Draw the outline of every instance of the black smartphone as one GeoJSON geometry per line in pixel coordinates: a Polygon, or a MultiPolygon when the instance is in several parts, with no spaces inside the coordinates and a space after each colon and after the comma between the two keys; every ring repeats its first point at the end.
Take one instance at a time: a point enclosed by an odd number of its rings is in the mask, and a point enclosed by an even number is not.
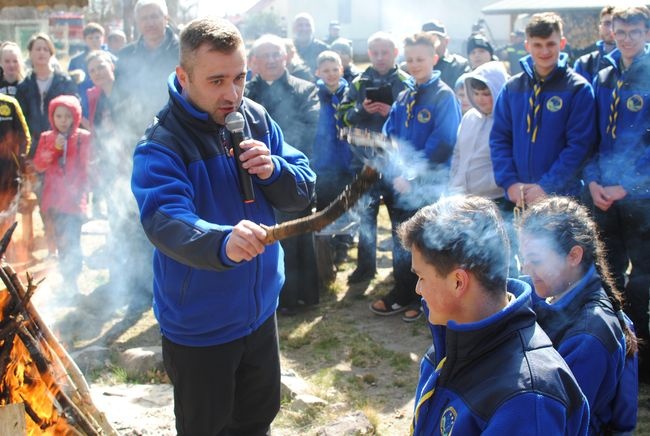
{"type": "Polygon", "coordinates": [[[392,89],[390,85],[386,85],[378,87],[366,87],[366,98],[374,102],[380,102],[392,105],[393,102],[392,89]]]}

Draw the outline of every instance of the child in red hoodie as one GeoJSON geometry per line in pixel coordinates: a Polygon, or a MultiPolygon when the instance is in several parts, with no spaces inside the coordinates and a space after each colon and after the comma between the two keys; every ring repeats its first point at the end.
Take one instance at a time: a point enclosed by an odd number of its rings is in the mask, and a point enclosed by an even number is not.
{"type": "Polygon", "coordinates": [[[47,220],[51,223],[59,259],[59,269],[65,282],[72,290],[77,291],[77,280],[82,264],[80,240],[82,222],[85,215],[89,158],[90,152],[90,133],[79,127],[81,119],[81,108],[79,100],[75,96],[61,95],[50,102],[48,109],[49,120],[54,129],[42,132],[32,164],[37,172],[45,172],[40,206],[47,220]]]}

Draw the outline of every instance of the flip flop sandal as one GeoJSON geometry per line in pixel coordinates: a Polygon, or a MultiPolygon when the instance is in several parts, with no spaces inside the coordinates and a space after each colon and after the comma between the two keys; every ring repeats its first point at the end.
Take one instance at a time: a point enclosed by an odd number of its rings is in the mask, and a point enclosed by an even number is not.
{"type": "Polygon", "coordinates": [[[421,318],[423,314],[423,312],[421,308],[408,308],[402,316],[402,320],[405,322],[409,323],[414,322],[421,318]]]}
{"type": "Polygon", "coordinates": [[[385,298],[381,298],[383,299],[377,300],[369,305],[370,311],[377,315],[384,316],[388,316],[403,312],[407,309],[407,306],[403,306],[395,302],[390,303],[390,301],[385,298]],[[377,303],[381,301],[384,307],[382,308],[375,307],[376,302],[377,303]]]}

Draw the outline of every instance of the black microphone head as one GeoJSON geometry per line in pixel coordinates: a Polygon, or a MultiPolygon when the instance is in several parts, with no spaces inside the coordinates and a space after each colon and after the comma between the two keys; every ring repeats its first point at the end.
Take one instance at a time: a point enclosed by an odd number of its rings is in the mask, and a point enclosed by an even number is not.
{"type": "Polygon", "coordinates": [[[236,132],[240,132],[244,130],[245,122],[243,115],[236,111],[228,114],[225,118],[225,124],[228,131],[232,133],[236,132]]]}

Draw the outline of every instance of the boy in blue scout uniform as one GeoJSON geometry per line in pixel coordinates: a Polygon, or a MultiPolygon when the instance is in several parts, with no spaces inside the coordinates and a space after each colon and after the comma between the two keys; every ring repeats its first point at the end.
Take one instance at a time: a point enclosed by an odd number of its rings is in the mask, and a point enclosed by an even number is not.
{"type": "Polygon", "coordinates": [[[586,80],[568,67],[568,55],[561,52],[567,41],[562,35],[562,20],[556,13],[540,13],[533,16],[526,28],[526,48],[530,54],[520,61],[524,71],[509,80],[498,97],[494,115],[494,123],[490,138],[490,145],[496,183],[504,189],[509,200],[517,204],[523,202],[531,204],[549,194],[578,195],[580,188],[579,170],[596,142],[594,112],[595,108],[593,90],[586,80]]]}
{"type": "MultiPolygon", "coordinates": [[[[434,36],[424,32],[405,39],[405,57],[408,70],[412,77],[407,82],[407,88],[400,93],[389,114],[383,129],[384,135],[397,140],[400,148],[399,153],[406,165],[395,168],[395,172],[388,171],[385,175],[385,182],[396,198],[396,208],[400,211],[402,219],[392,221],[394,238],[393,244],[394,268],[399,271],[402,266],[408,274],[410,259],[408,254],[400,245],[395,233],[397,225],[407,219],[419,208],[436,200],[439,194],[447,185],[448,165],[456,139],[461,117],[460,107],[453,90],[440,79],[441,72],[432,70],[439,58],[435,51],[440,43],[434,36]],[[420,161],[426,163],[422,173],[410,177],[404,173],[417,166],[420,161]]],[[[414,289],[416,277],[412,276],[412,285],[396,287],[386,296],[370,305],[373,313],[388,314],[391,310],[391,306],[395,303],[401,306],[416,303],[404,313],[403,321],[412,321],[420,316],[420,304],[414,289]]]]}
{"type": "Polygon", "coordinates": [[[589,410],[586,400],[569,368],[535,320],[531,305],[531,289],[529,285],[516,279],[508,279],[509,245],[505,227],[495,203],[483,198],[451,196],[420,210],[399,228],[400,241],[412,252],[412,269],[418,275],[417,293],[421,295],[433,336],[433,344],[422,359],[411,434],[422,435],[578,435],[586,434],[589,422],[589,410]]]}
{"type": "Polygon", "coordinates": [[[612,268],[617,287],[624,290],[626,304],[625,309],[635,325],[637,336],[641,339],[639,357],[640,368],[639,373],[643,378],[650,375],[650,340],[648,311],[650,279],[650,220],[647,212],[650,208],[650,179],[648,172],[650,156],[650,47],[647,43],[650,39],[650,12],[647,7],[639,6],[613,10],[613,30],[617,46],[615,50],[605,57],[610,64],[608,68],[601,70],[594,81],[600,138],[594,155],[585,168],[584,178],[593,200],[595,217],[603,236],[607,250],[608,261],[612,268]],[[632,270],[626,285],[624,276],[630,262],[632,270]]]}

